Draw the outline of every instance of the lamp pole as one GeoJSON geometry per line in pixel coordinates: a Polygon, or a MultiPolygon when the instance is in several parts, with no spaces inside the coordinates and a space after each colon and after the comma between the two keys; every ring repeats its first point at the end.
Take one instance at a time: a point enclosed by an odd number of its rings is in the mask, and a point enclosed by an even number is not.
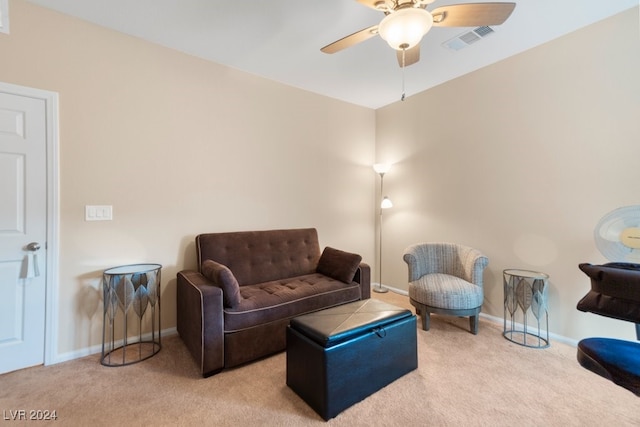
{"type": "Polygon", "coordinates": [[[383,205],[385,199],[383,196],[383,180],[385,171],[379,172],[380,178],[380,195],[381,199],[379,209],[379,246],[378,267],[379,277],[378,286],[373,288],[374,292],[380,293],[384,293],[389,292],[387,288],[382,287],[382,245],[383,241],[382,236],[383,205]]]}

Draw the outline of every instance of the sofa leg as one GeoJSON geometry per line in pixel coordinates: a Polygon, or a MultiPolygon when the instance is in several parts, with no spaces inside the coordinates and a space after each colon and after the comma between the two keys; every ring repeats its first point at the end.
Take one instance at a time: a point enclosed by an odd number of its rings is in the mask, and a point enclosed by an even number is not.
{"type": "Polygon", "coordinates": [[[207,378],[217,374],[223,370],[222,368],[220,369],[213,370],[205,373],[203,373],[203,378],[207,378]]]}
{"type": "Polygon", "coordinates": [[[478,333],[478,328],[479,324],[478,319],[478,315],[474,315],[476,316],[471,316],[469,317],[470,325],[471,332],[475,335],[479,334],[478,333]]]}

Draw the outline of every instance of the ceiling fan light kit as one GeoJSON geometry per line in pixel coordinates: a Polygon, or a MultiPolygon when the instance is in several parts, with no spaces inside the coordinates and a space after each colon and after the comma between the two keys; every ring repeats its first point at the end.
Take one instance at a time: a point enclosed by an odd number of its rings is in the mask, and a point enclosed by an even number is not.
{"type": "Polygon", "coordinates": [[[430,11],[426,8],[435,0],[356,0],[360,3],[385,14],[381,22],[351,34],[321,48],[322,52],[332,54],[362,42],[378,34],[396,51],[399,65],[403,68],[419,61],[420,43],[423,37],[433,26],[440,27],[482,27],[492,25],[500,25],[510,16],[517,4],[510,2],[496,2],[457,4],[438,7],[430,11]]]}
{"type": "Polygon", "coordinates": [[[433,17],[427,10],[420,8],[415,8],[411,7],[398,10],[389,14],[380,22],[378,30],[380,36],[384,40],[394,49],[398,50],[409,49],[419,44],[422,38],[431,28],[433,24],[433,17]]]}

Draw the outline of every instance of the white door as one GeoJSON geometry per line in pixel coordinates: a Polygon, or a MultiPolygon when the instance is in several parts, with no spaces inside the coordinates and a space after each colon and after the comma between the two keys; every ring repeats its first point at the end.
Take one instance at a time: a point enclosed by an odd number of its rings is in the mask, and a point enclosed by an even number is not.
{"type": "Polygon", "coordinates": [[[37,365],[44,363],[45,341],[45,324],[47,263],[47,132],[45,100],[0,91],[0,373],[37,365]]]}

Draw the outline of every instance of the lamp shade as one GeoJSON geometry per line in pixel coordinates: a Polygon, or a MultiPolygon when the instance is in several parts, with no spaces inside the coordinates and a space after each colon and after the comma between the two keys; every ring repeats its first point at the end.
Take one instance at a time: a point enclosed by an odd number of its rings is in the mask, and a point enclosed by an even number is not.
{"type": "Polygon", "coordinates": [[[393,48],[397,50],[409,49],[419,44],[422,38],[431,28],[433,24],[433,18],[430,12],[422,8],[408,7],[393,12],[386,16],[381,22],[378,27],[379,35],[393,48]]]}
{"type": "Polygon", "coordinates": [[[377,163],[373,165],[373,169],[374,169],[376,173],[381,174],[387,173],[390,169],[391,168],[391,164],[383,163],[377,163]]]}
{"type": "Polygon", "coordinates": [[[381,206],[380,204],[381,209],[387,209],[393,207],[393,205],[390,199],[386,196],[385,195],[381,202],[381,206]]]}

